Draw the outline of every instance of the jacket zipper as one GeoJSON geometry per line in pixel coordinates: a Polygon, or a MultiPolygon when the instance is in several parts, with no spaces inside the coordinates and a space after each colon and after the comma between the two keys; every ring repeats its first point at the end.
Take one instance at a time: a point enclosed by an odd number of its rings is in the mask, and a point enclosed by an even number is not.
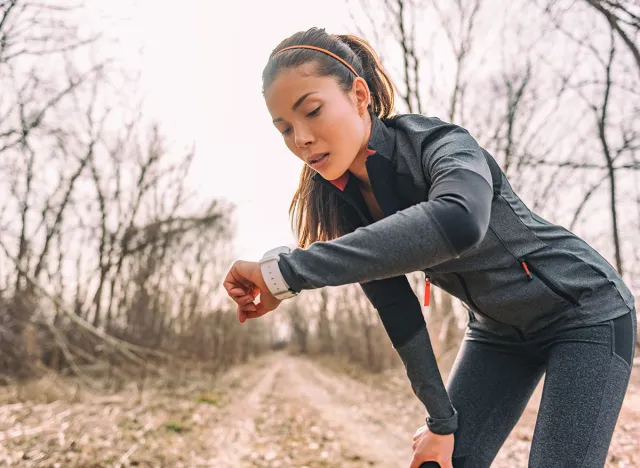
{"type": "Polygon", "coordinates": [[[515,331],[524,342],[525,336],[517,327],[513,326],[500,322],[483,312],[477,305],[473,299],[471,295],[465,280],[463,278],[459,273],[452,273],[457,277],[461,284],[467,298],[472,307],[480,314],[494,321],[503,325],[508,326],[514,329],[515,331]]]}
{"type": "Polygon", "coordinates": [[[570,296],[559,288],[547,278],[525,258],[521,258],[515,255],[508,247],[502,238],[492,229],[492,231],[496,237],[507,251],[520,263],[529,281],[534,279],[534,277],[531,273],[532,270],[535,274],[535,276],[557,295],[574,305],[576,305],[576,301],[570,296]]]}
{"type": "Polygon", "coordinates": [[[527,273],[529,278],[532,279],[533,277],[529,271],[529,269],[534,272],[536,277],[539,279],[550,289],[557,295],[564,299],[573,305],[577,305],[576,300],[568,294],[559,288],[551,281],[542,274],[537,268],[533,266],[530,262],[523,259],[521,262],[527,273]]]}
{"type": "Polygon", "coordinates": [[[427,275],[425,278],[425,282],[424,297],[423,303],[425,307],[429,307],[430,305],[431,285],[430,279],[427,275]]]}
{"type": "Polygon", "coordinates": [[[465,280],[462,277],[459,273],[452,273],[457,277],[461,284],[467,298],[472,307],[473,307],[481,314],[487,317],[489,316],[483,312],[472,299],[471,295],[465,280]]]}

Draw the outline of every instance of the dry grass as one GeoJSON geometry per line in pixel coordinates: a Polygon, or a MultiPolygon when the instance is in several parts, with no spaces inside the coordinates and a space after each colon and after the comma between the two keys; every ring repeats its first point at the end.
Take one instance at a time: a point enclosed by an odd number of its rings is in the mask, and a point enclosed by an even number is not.
{"type": "MultiPolygon", "coordinates": [[[[411,448],[411,436],[423,419],[423,411],[412,393],[401,368],[391,369],[378,374],[364,372],[354,365],[329,359],[310,360],[278,353],[236,367],[218,377],[195,370],[174,372],[176,378],[148,380],[141,391],[137,381],[126,382],[117,392],[80,390],[76,380],[48,374],[35,381],[1,387],[0,395],[0,466],[33,468],[68,467],[123,467],[320,468],[404,467],[411,448]]],[[[607,467],[640,467],[640,376],[637,367],[611,446],[607,467]]],[[[498,468],[517,468],[526,465],[538,400],[536,394],[492,466],[498,468]]]]}

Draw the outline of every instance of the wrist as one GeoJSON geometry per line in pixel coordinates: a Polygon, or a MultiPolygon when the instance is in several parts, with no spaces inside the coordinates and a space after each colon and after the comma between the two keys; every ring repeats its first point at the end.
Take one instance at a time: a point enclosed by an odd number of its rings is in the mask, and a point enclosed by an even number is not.
{"type": "Polygon", "coordinates": [[[455,433],[458,427],[458,413],[452,406],[453,415],[447,418],[434,418],[427,416],[426,420],[426,424],[430,431],[435,434],[440,435],[449,435],[455,433]]]}

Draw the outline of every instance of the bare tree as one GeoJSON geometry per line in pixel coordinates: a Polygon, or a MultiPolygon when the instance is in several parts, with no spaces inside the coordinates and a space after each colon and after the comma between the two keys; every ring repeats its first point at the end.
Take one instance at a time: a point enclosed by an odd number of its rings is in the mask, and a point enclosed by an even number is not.
{"type": "MultiPolygon", "coordinates": [[[[631,117],[634,113],[640,98],[632,83],[638,83],[637,77],[626,74],[628,62],[616,47],[616,36],[621,38],[635,61],[638,48],[633,43],[629,43],[629,37],[621,27],[622,19],[606,9],[610,8],[622,15],[631,5],[626,5],[621,2],[605,2],[585,0],[587,4],[604,15],[606,21],[609,46],[604,51],[600,45],[602,41],[597,42],[574,31],[569,21],[572,9],[558,10],[554,4],[547,4],[544,10],[556,29],[578,49],[587,53],[593,66],[594,75],[601,73],[602,79],[585,79],[568,81],[568,86],[589,110],[593,118],[595,132],[594,136],[599,145],[604,163],[599,165],[581,164],[581,170],[597,170],[597,177],[586,191],[576,209],[571,222],[571,228],[576,226],[588,203],[593,201],[603,183],[608,182],[608,201],[611,224],[611,235],[616,269],[622,274],[626,273],[623,258],[622,232],[619,215],[620,191],[621,181],[629,180],[629,173],[636,172],[639,168],[634,156],[640,143],[640,129],[633,118],[627,119],[625,114],[627,102],[637,103],[629,109],[631,117]]],[[[634,16],[629,8],[629,15],[634,16]]],[[[633,22],[629,26],[636,27],[633,22]]],[[[576,16],[582,12],[576,11],[576,16]]]]}
{"type": "MultiPolygon", "coordinates": [[[[621,220],[620,204],[637,183],[638,120],[633,117],[639,107],[638,76],[629,70],[637,65],[637,47],[638,9],[630,2],[587,0],[583,2],[558,1],[504,3],[490,1],[425,2],[384,0],[351,2],[354,20],[367,17],[357,25],[359,33],[372,39],[385,58],[384,64],[398,79],[402,107],[409,112],[425,113],[426,101],[430,110],[468,128],[497,159],[512,184],[528,205],[551,221],[578,229],[580,235],[597,243],[603,239],[600,223],[580,223],[589,206],[607,204],[606,212],[610,217],[611,243],[602,247],[603,252],[611,246],[616,267],[623,275],[627,270],[623,263],[625,252],[634,251],[628,234],[640,224],[640,217],[628,209],[621,220]],[[566,45],[567,55],[557,54],[559,40],[566,45]],[[615,49],[616,39],[624,44],[625,53],[615,49]],[[437,88],[436,67],[445,85],[437,88]],[[602,189],[606,181],[609,189],[606,194],[602,189]],[[389,51],[397,51],[397,61],[389,51]]],[[[445,343],[450,327],[439,309],[439,300],[433,300],[428,312],[431,330],[438,329],[444,350],[453,348],[445,343]]],[[[414,288],[420,294],[421,280],[415,279],[414,288]]]]}
{"type": "Polygon", "coordinates": [[[204,359],[216,371],[269,349],[269,322],[240,327],[227,299],[221,300],[221,280],[231,257],[233,206],[214,200],[202,200],[189,187],[188,179],[195,150],[173,151],[160,125],[143,124],[144,105],[135,104],[137,82],[127,80],[123,89],[113,85],[112,78],[121,72],[116,63],[88,50],[104,39],[98,34],[82,37],[78,24],[83,5],[47,5],[26,0],[0,0],[0,155],[0,371],[31,373],[44,364],[56,369],[69,368],[91,385],[85,369],[108,365],[110,375],[127,376],[119,367],[138,373],[142,383],[149,370],[161,371],[152,361],[186,357],[204,359]]]}
{"type": "Polygon", "coordinates": [[[601,14],[608,22],[613,32],[619,36],[634,58],[638,73],[640,73],[640,51],[636,42],[638,34],[640,31],[640,7],[637,2],[627,1],[597,0],[586,0],[584,1],[601,14]]]}

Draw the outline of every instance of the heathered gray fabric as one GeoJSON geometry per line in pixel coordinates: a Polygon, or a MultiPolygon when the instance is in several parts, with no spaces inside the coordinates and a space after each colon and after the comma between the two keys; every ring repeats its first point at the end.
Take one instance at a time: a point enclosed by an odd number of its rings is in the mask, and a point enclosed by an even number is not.
{"type": "MultiPolygon", "coordinates": [[[[414,204],[330,242],[316,242],[307,249],[298,249],[280,258],[281,270],[287,282],[309,289],[389,278],[424,269],[432,283],[462,300],[469,309],[475,329],[526,339],[557,336],[566,331],[619,317],[633,308],[634,298],[613,267],[592,248],[566,229],[548,222],[530,211],[514,192],[502,173],[500,191],[485,202],[490,205],[490,219],[479,222],[471,211],[453,217],[447,210],[438,209],[442,191],[457,188],[464,194],[467,184],[461,174],[474,173],[478,182],[486,181],[491,188],[493,181],[487,160],[490,155],[462,128],[436,118],[409,114],[396,117],[389,127],[377,118],[373,120],[370,147],[389,162],[388,166],[396,169],[399,179],[412,182],[396,188],[403,197],[409,197],[414,204]],[[449,233],[457,230],[478,232],[478,239],[457,250],[449,233]],[[522,261],[528,265],[532,274],[527,276],[522,261]]],[[[428,380],[437,383],[440,376],[437,366],[416,347],[411,347],[417,359],[426,359],[422,366],[413,366],[409,377],[418,389],[428,380]]],[[[522,403],[535,378],[514,385],[506,376],[512,367],[501,368],[499,357],[497,362],[488,362],[495,370],[487,375],[513,385],[515,394],[502,394],[503,398],[522,403]]],[[[449,404],[442,391],[436,391],[428,409],[430,413],[449,404]]],[[[510,423],[502,408],[496,408],[494,413],[484,415],[489,422],[495,416],[502,423],[510,423]]],[[[405,353],[406,362],[413,362],[408,348],[405,353]]],[[[452,400],[461,420],[466,417],[452,400]]],[[[465,384],[473,390],[476,381],[470,380],[465,384]]],[[[492,427],[492,431],[500,435],[500,428],[492,427]]]]}
{"type": "Polygon", "coordinates": [[[414,393],[429,411],[427,425],[431,431],[437,434],[449,434],[454,432],[458,425],[458,413],[451,405],[440,374],[435,374],[430,370],[438,367],[427,331],[424,327],[410,341],[396,350],[403,362],[414,393]]]}
{"type": "MultiPolygon", "coordinates": [[[[600,468],[604,466],[610,442],[628,384],[631,368],[624,360],[613,352],[613,328],[611,320],[602,323],[568,330],[527,340],[488,333],[485,329],[476,327],[477,322],[471,322],[452,369],[447,386],[452,403],[459,413],[459,425],[456,432],[453,464],[454,468],[488,468],[522,413],[535,387],[546,370],[543,393],[530,450],[529,468],[600,468]]],[[[637,317],[634,309],[632,313],[633,338],[627,344],[633,348],[636,338],[637,317]]]]}
{"type": "Polygon", "coordinates": [[[428,203],[422,203],[408,208],[368,226],[362,227],[335,240],[326,242],[315,242],[306,250],[296,249],[280,258],[280,262],[286,262],[296,274],[305,278],[305,282],[316,288],[376,280],[390,277],[421,269],[447,260],[458,255],[443,235],[428,203]],[[414,234],[420,232],[419,236],[414,234]]]}
{"type": "MultiPolygon", "coordinates": [[[[303,278],[307,289],[377,280],[427,268],[460,256],[463,252],[456,251],[446,236],[432,207],[434,202],[425,201],[329,242],[316,242],[307,249],[298,249],[280,258],[281,264],[286,264],[283,274],[293,273],[303,278]]],[[[438,187],[448,187],[447,181],[455,178],[455,171],[469,171],[482,177],[491,188],[492,182],[490,170],[478,144],[463,128],[451,126],[447,133],[424,147],[424,157],[408,158],[414,172],[421,174],[421,186],[426,187],[425,172],[431,181],[429,198],[433,201],[439,194],[438,187]]],[[[476,231],[476,243],[482,240],[486,231],[488,219],[479,228],[473,213],[460,212],[456,218],[456,229],[476,231]]],[[[284,276],[289,284],[301,282],[284,276]]],[[[374,129],[383,124],[378,120],[374,120],[374,129]]],[[[428,141],[428,136],[424,133],[421,137],[428,141]]],[[[388,141],[378,143],[388,147],[388,141]]],[[[491,197],[487,195],[486,202],[490,203],[491,197]]],[[[466,250],[472,250],[475,245],[470,245],[466,250]]],[[[442,131],[434,127],[433,133],[442,131]]],[[[396,139],[399,144],[404,140],[396,139]]],[[[419,146],[419,140],[413,142],[419,146]]],[[[376,145],[374,140],[370,146],[376,145]]]]}
{"type": "MultiPolygon", "coordinates": [[[[492,199],[490,220],[475,245],[458,253],[447,237],[439,219],[431,208],[439,180],[454,181],[456,172],[473,171],[491,185],[491,174],[484,155],[485,151],[465,129],[433,117],[407,114],[396,117],[393,129],[374,117],[370,146],[384,157],[391,158],[397,171],[411,178],[413,186],[424,193],[424,199],[412,206],[330,242],[318,242],[306,249],[296,249],[290,254],[281,257],[283,275],[289,283],[304,284],[307,289],[370,281],[425,270],[434,284],[459,298],[471,308],[477,319],[493,326],[515,327],[526,335],[532,335],[542,330],[561,330],[614,318],[633,308],[634,298],[613,267],[589,245],[563,227],[551,224],[532,212],[513,191],[504,174],[500,193],[492,199]],[[463,275],[476,308],[472,305],[456,273],[463,275]],[[533,271],[533,279],[528,279],[521,263],[525,259],[533,271]]],[[[465,230],[466,225],[475,226],[471,215],[456,218],[456,229],[465,230]]]]}

